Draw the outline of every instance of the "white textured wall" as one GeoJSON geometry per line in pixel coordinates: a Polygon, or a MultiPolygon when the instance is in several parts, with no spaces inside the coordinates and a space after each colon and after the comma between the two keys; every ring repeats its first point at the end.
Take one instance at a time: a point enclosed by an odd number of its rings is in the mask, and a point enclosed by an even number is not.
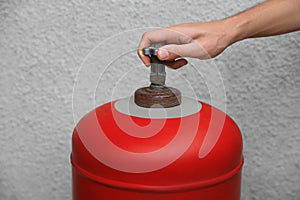
{"type": "MultiPolygon", "coordinates": [[[[62,200],[71,199],[71,179],[69,159],[71,148],[71,136],[74,125],[72,113],[72,90],[76,74],[80,64],[89,52],[100,42],[115,34],[136,28],[151,27],[162,27],[178,23],[213,20],[225,17],[257,4],[261,0],[243,1],[216,0],[166,1],[161,0],[151,1],[132,0],[128,1],[59,0],[49,1],[11,1],[0,0],[0,64],[1,68],[0,129],[0,200],[62,200]]],[[[300,194],[300,32],[280,36],[244,41],[234,45],[217,58],[209,61],[201,61],[203,71],[212,65],[217,66],[222,75],[227,97],[227,113],[234,118],[239,125],[244,135],[244,146],[245,162],[243,178],[243,200],[299,200],[300,194]]],[[[115,62],[102,78],[104,87],[99,87],[96,91],[96,103],[99,105],[111,99],[130,94],[141,81],[146,81],[147,71],[133,52],[115,62]],[[121,84],[113,96],[110,87],[129,69],[134,65],[140,66],[141,73],[134,73],[121,84]]],[[[201,77],[193,76],[192,67],[188,66],[170,74],[180,74],[192,84],[199,99],[209,102],[209,97],[201,77]]],[[[138,32],[125,42],[105,44],[106,53],[116,46],[129,45],[136,47],[141,33],[138,32]]],[[[86,76],[98,76],[96,69],[91,69],[86,76]]],[[[176,79],[171,77],[169,81],[170,85],[180,85],[176,79]]],[[[98,61],[98,70],[103,68],[101,55],[98,61]]],[[[86,101],[83,93],[82,99],[78,96],[76,101],[86,101]]],[[[83,105],[84,113],[90,108],[83,105]]]]}

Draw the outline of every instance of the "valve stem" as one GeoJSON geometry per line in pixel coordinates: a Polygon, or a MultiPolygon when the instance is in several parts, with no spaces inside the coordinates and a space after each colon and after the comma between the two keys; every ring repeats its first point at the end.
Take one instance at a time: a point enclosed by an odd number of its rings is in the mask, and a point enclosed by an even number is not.
{"type": "Polygon", "coordinates": [[[135,91],[134,98],[135,103],[139,106],[147,108],[158,107],[162,107],[167,108],[177,106],[181,104],[181,92],[177,89],[165,86],[166,76],[164,61],[162,61],[157,58],[157,54],[158,50],[154,47],[150,47],[143,49],[144,55],[149,56],[151,63],[150,82],[150,86],[146,87],[140,88],[135,91]]]}
{"type": "Polygon", "coordinates": [[[156,89],[161,89],[165,87],[166,75],[164,61],[160,61],[157,57],[157,53],[158,51],[156,48],[152,47],[148,47],[143,50],[144,55],[146,55],[150,57],[151,64],[150,81],[151,85],[149,86],[156,89]]]}

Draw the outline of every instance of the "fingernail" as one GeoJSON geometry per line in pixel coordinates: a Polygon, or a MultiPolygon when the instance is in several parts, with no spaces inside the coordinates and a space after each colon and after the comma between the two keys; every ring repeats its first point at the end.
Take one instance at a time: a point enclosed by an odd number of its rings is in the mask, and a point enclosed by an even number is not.
{"type": "Polygon", "coordinates": [[[167,59],[169,55],[168,50],[164,49],[159,49],[158,54],[159,52],[159,58],[162,59],[167,59]]]}

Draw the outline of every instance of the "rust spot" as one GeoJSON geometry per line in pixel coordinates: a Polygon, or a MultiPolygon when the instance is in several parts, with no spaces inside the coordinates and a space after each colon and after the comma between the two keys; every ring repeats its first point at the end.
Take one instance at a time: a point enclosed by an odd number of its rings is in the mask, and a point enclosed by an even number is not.
{"type": "Polygon", "coordinates": [[[181,104],[181,92],[178,90],[174,88],[169,87],[157,88],[153,88],[150,86],[148,87],[139,88],[139,89],[135,91],[134,98],[135,103],[139,106],[147,108],[154,107],[162,107],[167,108],[177,106],[181,104]]]}

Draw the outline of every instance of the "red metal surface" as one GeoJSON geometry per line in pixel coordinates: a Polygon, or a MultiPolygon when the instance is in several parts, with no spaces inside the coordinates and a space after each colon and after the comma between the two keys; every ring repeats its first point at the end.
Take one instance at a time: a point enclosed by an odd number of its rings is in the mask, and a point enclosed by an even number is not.
{"type": "MultiPolygon", "coordinates": [[[[159,132],[151,137],[141,138],[129,135],[120,128],[116,120],[133,120],[137,126],[147,126],[153,120],[158,123],[164,119],[148,119],[129,116],[116,111],[112,102],[99,107],[85,116],[78,124],[73,133],[71,161],[73,166],[73,200],[115,200],[119,199],[126,200],[197,200],[201,199],[216,200],[240,200],[241,171],[243,163],[242,148],[242,138],[239,129],[232,119],[222,112],[202,102],[202,108],[199,112],[192,115],[180,118],[167,119],[159,132]],[[190,137],[192,126],[196,127],[196,132],[190,145],[180,155],[178,159],[163,168],[147,172],[126,172],[109,166],[99,158],[106,158],[117,159],[119,155],[112,149],[105,148],[100,136],[103,135],[115,146],[128,152],[139,154],[156,151],[169,144],[177,136],[179,128],[184,137],[190,137]],[[209,131],[210,126],[222,122],[222,116],[225,120],[217,141],[209,153],[203,157],[199,156],[199,150],[205,146],[204,141],[209,131]],[[216,118],[211,118],[212,113],[216,114],[216,118]]],[[[141,160],[141,162],[133,162],[129,159],[130,165],[139,167],[152,162],[161,162],[176,154],[179,149],[173,148],[166,153],[162,153],[160,158],[156,160],[141,160]]]]}

